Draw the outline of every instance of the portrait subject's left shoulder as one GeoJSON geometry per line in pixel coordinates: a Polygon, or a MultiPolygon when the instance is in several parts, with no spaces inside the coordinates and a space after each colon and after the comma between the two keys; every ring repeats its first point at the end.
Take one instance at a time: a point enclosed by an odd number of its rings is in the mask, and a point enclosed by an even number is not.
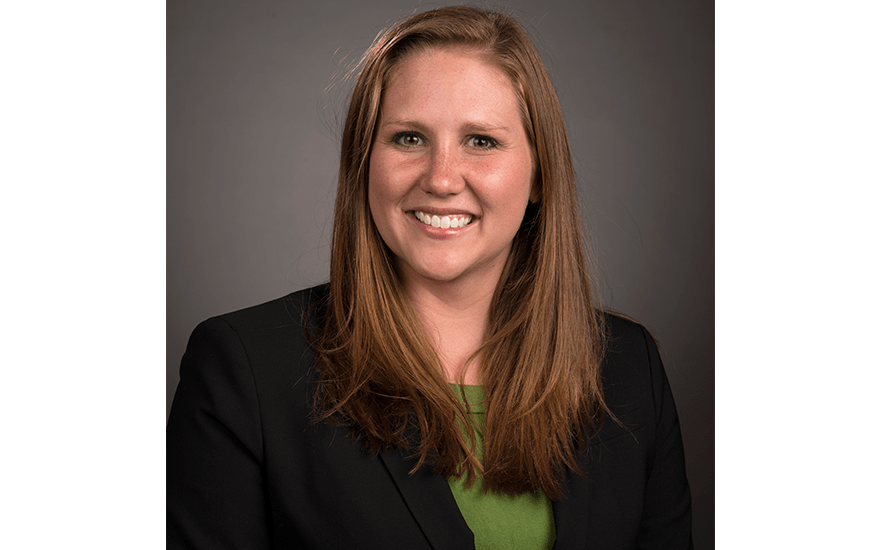
{"type": "Polygon", "coordinates": [[[656,343],[650,332],[641,324],[635,320],[617,313],[604,312],[607,350],[603,363],[603,382],[608,383],[618,383],[622,381],[633,382],[647,382],[653,369],[662,368],[656,343]]]}
{"type": "MultiPolygon", "coordinates": [[[[645,427],[651,433],[663,408],[674,407],[668,382],[658,348],[653,336],[643,325],[632,319],[619,314],[604,312],[607,347],[602,366],[602,381],[605,400],[613,415],[631,431],[645,427]]],[[[600,439],[607,439],[627,432],[617,422],[605,420],[600,435],[600,439]]]]}

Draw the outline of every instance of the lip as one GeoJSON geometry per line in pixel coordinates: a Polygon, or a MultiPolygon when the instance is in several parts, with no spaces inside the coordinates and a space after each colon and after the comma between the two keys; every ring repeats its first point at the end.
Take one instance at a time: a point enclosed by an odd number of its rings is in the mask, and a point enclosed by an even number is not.
{"type": "Polygon", "coordinates": [[[442,216],[469,216],[476,220],[479,217],[474,214],[466,210],[447,208],[416,207],[415,207],[413,208],[409,208],[405,210],[406,213],[411,215],[418,211],[433,215],[442,216]]]}

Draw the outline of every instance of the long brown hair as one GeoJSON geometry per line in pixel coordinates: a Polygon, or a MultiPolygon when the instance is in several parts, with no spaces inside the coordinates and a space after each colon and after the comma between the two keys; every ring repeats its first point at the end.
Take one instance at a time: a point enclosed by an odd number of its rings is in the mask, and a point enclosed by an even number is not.
{"type": "Polygon", "coordinates": [[[575,176],[561,109],[549,75],[528,35],[514,19],[502,14],[462,6],[442,8],[413,16],[379,37],[365,55],[352,94],[343,130],[340,171],[333,230],[329,302],[322,305],[320,325],[312,336],[321,382],[316,395],[316,419],[346,423],[371,453],[390,446],[408,449],[419,459],[416,469],[427,463],[445,477],[467,476],[468,483],[480,472],[488,489],[514,494],[541,489],[552,499],[561,498],[561,478],[565,466],[583,475],[576,464],[576,455],[606,411],[599,366],[604,352],[602,317],[593,302],[585,242],[581,232],[575,176]],[[437,47],[465,47],[506,72],[519,96],[523,121],[536,160],[535,183],[540,198],[528,208],[491,303],[485,341],[477,352],[486,400],[483,463],[471,451],[474,435],[464,409],[447,385],[439,360],[397,277],[392,254],[380,237],[367,204],[368,163],[382,96],[395,68],[412,52],[437,47]]]}

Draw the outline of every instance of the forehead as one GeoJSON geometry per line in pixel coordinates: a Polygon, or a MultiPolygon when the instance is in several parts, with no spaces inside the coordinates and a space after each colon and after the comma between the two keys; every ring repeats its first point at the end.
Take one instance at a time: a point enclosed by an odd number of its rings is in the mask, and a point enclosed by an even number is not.
{"type": "Polygon", "coordinates": [[[512,115],[520,116],[520,99],[509,77],[502,69],[491,63],[476,49],[436,47],[425,50],[419,50],[406,54],[389,73],[382,94],[382,110],[384,115],[391,111],[411,110],[429,112],[433,109],[441,111],[454,107],[457,114],[465,114],[468,110],[487,116],[508,117],[512,115]]]}

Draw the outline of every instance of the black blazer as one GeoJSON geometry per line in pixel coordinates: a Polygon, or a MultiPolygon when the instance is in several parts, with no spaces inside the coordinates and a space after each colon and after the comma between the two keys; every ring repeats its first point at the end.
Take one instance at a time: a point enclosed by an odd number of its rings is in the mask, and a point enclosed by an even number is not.
{"type": "MultiPolygon", "coordinates": [[[[344,428],[310,422],[314,384],[313,353],[303,336],[303,316],[312,302],[326,294],[326,287],[315,287],[261,305],[204,321],[193,332],[181,364],[180,379],[167,426],[167,548],[220,548],[459,549],[474,548],[473,535],[461,515],[445,479],[424,468],[410,476],[415,462],[396,449],[369,456],[344,428]]],[[[674,549],[691,547],[691,506],[678,419],[667,379],[653,340],[640,325],[609,315],[610,351],[602,370],[607,403],[629,431],[608,419],[579,461],[589,480],[568,472],[564,499],[553,503],[557,549],[674,549]]]]}

